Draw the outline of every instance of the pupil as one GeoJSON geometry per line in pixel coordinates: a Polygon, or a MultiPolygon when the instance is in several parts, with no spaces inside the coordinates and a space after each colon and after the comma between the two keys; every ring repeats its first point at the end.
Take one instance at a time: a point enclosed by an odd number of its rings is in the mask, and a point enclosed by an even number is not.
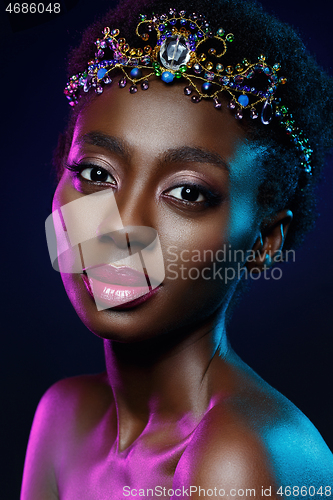
{"type": "Polygon", "coordinates": [[[190,201],[196,201],[200,193],[199,192],[198,188],[192,187],[184,187],[181,192],[181,195],[185,200],[190,201]]]}
{"type": "Polygon", "coordinates": [[[90,174],[92,182],[93,181],[102,181],[102,182],[106,181],[107,177],[107,173],[99,168],[93,168],[90,174]]]}

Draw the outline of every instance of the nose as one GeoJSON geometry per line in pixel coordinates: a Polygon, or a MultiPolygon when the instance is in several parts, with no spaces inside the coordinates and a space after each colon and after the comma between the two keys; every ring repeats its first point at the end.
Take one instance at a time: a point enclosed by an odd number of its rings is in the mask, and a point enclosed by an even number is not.
{"type": "Polygon", "coordinates": [[[119,226],[115,227],[114,222],[114,214],[110,213],[99,225],[97,229],[97,237],[102,242],[110,242],[111,239],[117,247],[123,250],[127,249],[130,254],[137,252],[150,245],[156,237],[156,232],[152,227],[152,207],[150,206],[146,191],[141,186],[135,185],[130,185],[120,193],[114,194],[115,202],[123,227],[119,229],[119,226]]]}
{"type": "Polygon", "coordinates": [[[99,237],[100,241],[106,242],[112,240],[116,246],[120,249],[125,250],[127,249],[130,255],[134,253],[139,251],[148,246],[153,242],[156,237],[156,232],[153,228],[146,226],[137,226],[129,225],[121,229],[115,231],[109,232],[101,232],[106,230],[99,228],[99,237]]]}

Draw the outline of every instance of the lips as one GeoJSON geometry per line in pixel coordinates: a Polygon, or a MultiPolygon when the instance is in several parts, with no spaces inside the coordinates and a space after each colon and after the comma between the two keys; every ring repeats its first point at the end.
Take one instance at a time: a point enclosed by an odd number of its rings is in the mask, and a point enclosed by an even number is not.
{"type": "Polygon", "coordinates": [[[154,288],[148,285],[147,278],[145,274],[128,267],[123,266],[118,268],[114,266],[108,265],[99,267],[91,268],[86,270],[82,277],[89,294],[94,298],[98,310],[111,308],[124,309],[134,307],[147,300],[158,291],[160,287],[154,288]]]}
{"type": "Polygon", "coordinates": [[[93,279],[108,284],[127,286],[140,287],[149,285],[149,279],[147,282],[147,277],[145,274],[134,269],[126,266],[117,267],[110,265],[106,265],[102,266],[98,266],[90,268],[85,270],[88,276],[93,279]]]}

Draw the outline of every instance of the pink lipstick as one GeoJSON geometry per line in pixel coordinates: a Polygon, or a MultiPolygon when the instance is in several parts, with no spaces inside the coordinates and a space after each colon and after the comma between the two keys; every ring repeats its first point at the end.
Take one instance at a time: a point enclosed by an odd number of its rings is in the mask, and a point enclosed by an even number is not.
{"type": "Polygon", "coordinates": [[[114,266],[108,265],[87,269],[82,276],[85,285],[89,293],[94,299],[99,310],[109,308],[126,309],[134,307],[146,301],[159,290],[160,287],[152,288],[147,276],[143,273],[131,268],[123,266],[118,268],[114,266]]]}

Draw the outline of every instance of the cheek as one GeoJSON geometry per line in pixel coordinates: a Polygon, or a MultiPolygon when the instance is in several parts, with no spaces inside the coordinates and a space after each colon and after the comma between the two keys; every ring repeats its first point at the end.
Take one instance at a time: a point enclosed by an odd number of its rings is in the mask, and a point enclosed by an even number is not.
{"type": "Polygon", "coordinates": [[[201,269],[216,263],[234,267],[239,263],[244,262],[247,250],[252,247],[255,230],[255,210],[247,196],[229,199],[221,208],[210,212],[210,215],[201,219],[187,220],[183,219],[166,221],[160,228],[161,240],[166,267],[170,262],[179,265],[183,265],[188,268],[193,265],[201,269]],[[237,253],[228,250],[239,250],[237,253]]]}
{"type": "Polygon", "coordinates": [[[69,177],[70,173],[66,170],[62,176],[59,182],[54,195],[52,205],[52,211],[56,210],[70,202],[83,196],[73,186],[71,181],[69,177]]]}
{"type": "Polygon", "coordinates": [[[226,268],[230,266],[225,260],[225,249],[229,247],[230,206],[226,202],[221,210],[212,211],[202,219],[171,221],[162,228],[161,241],[164,254],[166,277],[166,285],[170,287],[175,298],[175,304],[179,303],[190,309],[192,315],[204,311],[205,315],[210,314],[220,306],[230,286],[231,282],[225,279],[226,268]]]}

